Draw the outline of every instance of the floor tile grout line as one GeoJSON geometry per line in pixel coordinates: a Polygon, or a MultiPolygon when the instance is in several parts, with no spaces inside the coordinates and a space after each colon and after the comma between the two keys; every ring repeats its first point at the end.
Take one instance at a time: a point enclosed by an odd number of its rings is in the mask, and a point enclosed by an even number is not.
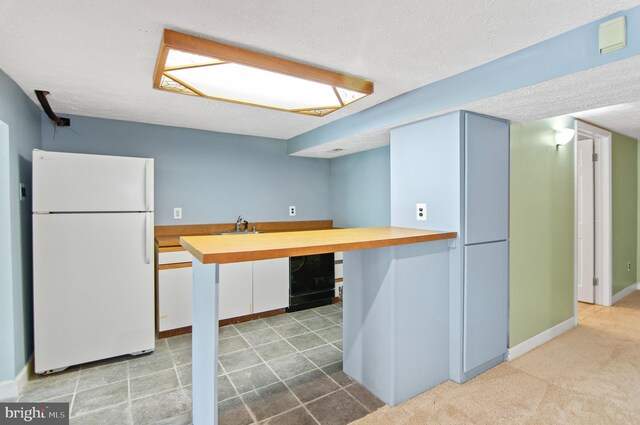
{"type": "MultiPolygon", "coordinates": [[[[146,396],[136,398],[136,400],[174,390],[182,388],[182,392],[186,391],[186,382],[183,383],[178,372],[178,364],[173,353],[183,350],[192,349],[192,346],[177,348],[170,345],[168,339],[164,339],[163,344],[167,350],[157,354],[167,354],[171,360],[171,367],[146,373],[133,378],[130,369],[134,361],[133,359],[123,359],[105,364],[101,364],[91,367],[86,364],[80,366],[78,370],[73,392],[69,393],[72,397],[70,411],[72,413],[79,392],[81,376],[85,373],[115,365],[119,362],[125,363],[126,371],[126,378],[120,381],[113,382],[93,388],[86,389],[86,391],[122,382],[126,380],[127,384],[127,398],[126,402],[130,411],[129,420],[133,421],[131,384],[131,380],[148,376],[154,374],[161,373],[173,369],[177,379],[178,387],[170,389],[146,396]]],[[[281,341],[285,341],[287,345],[294,350],[291,354],[273,358],[270,361],[286,357],[289,355],[300,354],[314,366],[312,370],[287,378],[291,379],[319,368],[332,382],[337,384],[339,388],[343,388],[340,384],[328,375],[322,368],[332,365],[339,362],[334,362],[321,366],[305,356],[305,352],[321,347],[331,345],[340,351],[343,351],[333,345],[341,340],[331,342],[326,338],[321,336],[316,332],[335,326],[343,326],[339,323],[334,322],[330,319],[333,325],[318,329],[310,329],[302,323],[305,320],[313,319],[313,317],[301,320],[291,317],[291,323],[298,323],[305,327],[309,331],[288,338],[290,338],[310,333],[314,334],[323,341],[327,341],[327,344],[321,344],[315,347],[311,347],[305,350],[300,350],[292,344],[286,338],[279,334],[279,339],[265,343],[253,346],[249,344],[245,335],[251,332],[240,333],[233,325],[237,335],[226,337],[240,336],[248,345],[247,349],[251,348],[265,365],[273,372],[271,368],[264,359],[255,349],[268,344],[281,341]]],[[[314,309],[315,317],[325,317],[330,314],[337,314],[341,311],[339,309],[327,314],[318,313],[314,309]]],[[[256,331],[268,329],[274,330],[278,326],[273,326],[265,321],[266,327],[256,331]]],[[[217,365],[223,373],[219,376],[230,375],[220,363],[217,365]]],[[[93,412],[103,410],[103,409],[103,408],[84,413],[80,416],[93,412]]],[[[284,380],[274,374],[279,381],[284,383],[284,380]]],[[[105,408],[104,409],[125,403],[125,401],[105,408]]],[[[232,383],[231,384],[239,395],[241,395],[232,383]]],[[[187,363],[181,366],[185,367],[191,365],[187,363]]],[[[237,370],[238,372],[246,368],[237,370]]],[[[61,395],[53,398],[65,396],[61,395]]],[[[258,366],[254,365],[250,367],[258,366]]]]}
{"type": "MultiPolygon", "coordinates": [[[[241,395],[237,388],[229,376],[228,379],[230,383],[233,387],[238,395],[238,397],[244,406],[245,408],[249,413],[252,419],[254,424],[257,424],[258,422],[257,418],[255,414],[249,407],[241,395]]],[[[266,365],[266,363],[262,357],[252,348],[252,349],[261,360],[266,365]]],[[[240,333],[241,338],[248,344],[248,342],[244,336],[240,333]]],[[[277,378],[279,377],[272,371],[276,377],[277,378]]],[[[271,371],[271,369],[267,364],[267,366],[271,371]]],[[[259,365],[254,365],[257,366],[259,365]]]]}
{"type": "MultiPolygon", "coordinates": [[[[306,406],[340,391],[343,390],[347,393],[347,395],[356,400],[367,412],[367,414],[371,413],[371,410],[367,408],[347,391],[346,392],[346,387],[355,385],[355,382],[344,387],[339,386],[339,388],[322,395],[306,402],[301,404],[304,408],[306,406]]],[[[273,416],[264,419],[263,422],[267,420],[275,418],[283,415],[296,409],[301,406],[297,406],[273,416]]],[[[309,412],[313,419],[317,421],[319,425],[321,423],[309,412]]],[[[308,408],[304,410],[308,410],[308,408]]]]}
{"type": "Polygon", "coordinates": [[[69,408],[69,417],[71,417],[73,410],[75,400],[78,390],[80,379],[80,374],[79,372],[77,379],[75,387],[73,393],[71,402],[69,408]]]}
{"type": "MultiPolygon", "coordinates": [[[[264,359],[260,354],[256,352],[258,356],[266,366],[274,375],[287,389],[300,404],[300,406],[295,407],[303,407],[308,414],[319,424],[319,422],[304,405],[298,397],[291,389],[284,380],[282,380],[279,376],[264,359]]],[[[240,399],[244,402],[241,396],[240,399]]],[[[296,350],[296,347],[291,344],[292,345],[296,350]]]]}
{"type": "MultiPolygon", "coordinates": [[[[254,350],[258,356],[274,375],[278,380],[280,380],[296,399],[300,402],[302,406],[309,415],[319,424],[321,423],[318,420],[301,401],[295,393],[291,389],[284,380],[280,378],[280,377],[271,367],[258,352],[254,350]]],[[[289,344],[298,354],[300,354],[313,365],[322,373],[337,385],[340,390],[342,386],[317,365],[312,361],[305,356],[297,347],[292,344],[285,338],[283,338],[285,342],[289,344]]],[[[290,377],[287,379],[292,379],[303,374],[313,372],[315,369],[308,371],[304,372],[295,376],[290,377]]],[[[308,333],[314,333],[319,337],[324,340],[325,339],[316,334],[313,330],[309,329],[311,331],[308,333]]],[[[292,317],[293,320],[298,320],[294,317],[292,317]]],[[[303,327],[308,328],[301,323],[303,327]]],[[[309,349],[317,348],[318,347],[313,347],[309,349]]],[[[247,342],[243,335],[243,339],[247,342]]],[[[280,358],[287,357],[288,356],[283,356],[280,358]]],[[[269,326],[268,322],[266,326],[269,326]]]]}
{"type": "MultiPolygon", "coordinates": [[[[129,366],[130,366],[129,362],[127,360],[126,368],[127,366],[127,372],[128,392],[128,396],[127,401],[128,399],[129,413],[129,417],[131,425],[133,425],[133,411],[131,393],[131,383],[130,370],[129,366]]],[[[166,344],[168,347],[168,342],[166,344]]]]}
{"type": "Polygon", "coordinates": [[[346,393],[365,409],[365,410],[367,413],[367,414],[372,412],[372,410],[370,409],[362,402],[356,397],[347,390],[348,386],[349,387],[355,386],[355,381],[347,386],[344,387],[346,393]]]}
{"type": "MultiPolygon", "coordinates": [[[[296,350],[296,352],[282,356],[269,360],[269,362],[280,359],[297,354],[301,354],[317,368],[321,368],[338,362],[333,362],[326,365],[320,366],[307,357],[304,353],[320,347],[331,346],[341,352],[343,352],[332,344],[334,343],[326,343],[301,351],[287,341],[285,340],[290,345],[296,350]]],[[[259,365],[261,363],[257,363],[246,367],[227,372],[223,375],[229,375],[237,372],[244,371],[259,365]]],[[[231,353],[226,354],[233,354],[242,351],[252,350],[262,359],[258,352],[252,347],[250,347],[231,353]]],[[[263,360],[264,364],[266,362],[263,360]]]]}
{"type": "MultiPolygon", "coordinates": [[[[354,383],[351,383],[345,386],[341,385],[325,372],[321,368],[314,365],[314,369],[309,370],[285,379],[288,380],[299,377],[303,375],[314,371],[318,369],[325,373],[324,374],[341,388],[352,385],[354,383]]],[[[234,389],[236,389],[237,395],[243,395],[251,392],[257,390],[262,389],[270,385],[273,385],[273,383],[262,386],[254,388],[250,390],[240,393],[234,385],[234,389]]],[[[238,371],[243,371],[260,365],[262,364],[257,364],[238,371]]],[[[285,381],[281,378],[274,371],[274,374],[279,381],[283,382],[285,381]]],[[[337,361],[322,367],[327,367],[341,362],[342,361],[337,361]]],[[[225,401],[236,396],[233,396],[223,400],[218,401],[225,401]]]]}
{"type": "MultiPolygon", "coordinates": [[[[248,346],[240,349],[223,353],[221,356],[225,356],[249,349],[249,348],[256,349],[254,348],[265,346],[274,343],[282,341],[286,341],[288,343],[293,346],[288,340],[289,339],[299,337],[306,334],[313,333],[324,341],[326,341],[326,344],[320,344],[323,345],[332,344],[341,340],[343,338],[331,342],[321,336],[315,331],[309,331],[304,333],[292,336],[287,338],[280,336],[279,339],[262,344],[256,345],[252,345],[247,342],[248,346]]],[[[244,337],[243,340],[248,341],[244,337]]],[[[315,348],[314,346],[309,349],[315,348]]]]}
{"type": "Polygon", "coordinates": [[[82,417],[99,412],[115,407],[127,404],[128,406],[128,401],[122,401],[122,402],[107,406],[102,406],[92,410],[83,413],[79,415],[75,416],[70,415],[70,419],[82,418],[82,417]]]}
{"type": "MultiPolygon", "coordinates": [[[[287,342],[295,349],[298,354],[301,354],[317,368],[322,370],[322,367],[325,367],[339,362],[333,362],[324,366],[319,366],[314,362],[311,359],[307,358],[303,351],[307,351],[316,348],[327,345],[334,345],[331,343],[323,344],[319,346],[313,347],[307,350],[300,350],[284,338],[286,342],[287,342]]],[[[328,377],[334,381],[335,383],[341,387],[341,385],[327,374],[325,373],[328,377]]],[[[314,309],[310,309],[310,311],[313,311],[318,314],[323,316],[314,309]]],[[[311,330],[309,331],[311,332],[305,332],[305,334],[308,333],[315,333],[315,331],[311,330]]],[[[298,321],[300,321],[294,317],[291,318],[298,321]]],[[[316,334],[318,336],[322,339],[324,340],[325,339],[316,334]]],[[[287,357],[288,356],[283,356],[279,358],[287,357]]],[[[343,354],[342,354],[342,358],[345,355],[343,354]]],[[[295,337],[296,336],[292,336],[291,338],[295,337]]],[[[290,377],[289,379],[293,378],[294,377],[290,377]]],[[[340,350],[338,350],[342,352],[344,351],[340,350]]],[[[299,375],[295,375],[297,376],[301,375],[300,373],[299,375]]],[[[300,335],[295,335],[298,336],[300,335]]],[[[276,359],[271,359],[274,360],[276,359]]]]}

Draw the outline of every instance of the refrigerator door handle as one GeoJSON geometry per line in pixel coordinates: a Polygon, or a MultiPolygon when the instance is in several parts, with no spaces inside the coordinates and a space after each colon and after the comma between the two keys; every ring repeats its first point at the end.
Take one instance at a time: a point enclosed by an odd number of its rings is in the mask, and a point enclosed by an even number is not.
{"type": "Polygon", "coordinates": [[[151,226],[150,213],[145,213],[145,238],[144,242],[145,248],[145,263],[150,265],[151,261],[151,240],[152,242],[151,233],[151,226]]]}
{"type": "Polygon", "coordinates": [[[153,201],[152,196],[153,198],[153,160],[147,159],[145,162],[145,211],[152,211],[153,209],[152,205],[153,201]]]}

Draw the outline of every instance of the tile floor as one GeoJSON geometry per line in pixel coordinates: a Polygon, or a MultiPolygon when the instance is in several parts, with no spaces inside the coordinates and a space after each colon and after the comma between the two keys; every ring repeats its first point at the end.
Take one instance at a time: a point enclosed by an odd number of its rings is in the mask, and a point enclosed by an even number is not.
{"type": "MultiPolygon", "coordinates": [[[[362,417],[385,404],[342,372],[342,312],[340,304],[335,304],[220,328],[219,343],[219,424],[281,424],[302,425],[309,424],[334,425],[345,424],[362,417]]],[[[191,335],[183,335],[157,341],[155,353],[138,357],[125,356],[72,368],[64,372],[48,376],[32,378],[16,401],[62,401],[70,403],[71,424],[191,424],[191,335]]]]}

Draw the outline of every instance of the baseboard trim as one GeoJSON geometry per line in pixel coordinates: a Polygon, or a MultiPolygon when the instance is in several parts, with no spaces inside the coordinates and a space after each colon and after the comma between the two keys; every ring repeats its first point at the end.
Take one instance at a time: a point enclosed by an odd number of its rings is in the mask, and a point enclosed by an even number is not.
{"type": "Polygon", "coordinates": [[[640,283],[635,283],[630,285],[626,288],[620,291],[613,295],[612,300],[612,305],[616,304],[616,303],[637,290],[640,290],[640,283]]]}
{"type": "Polygon", "coordinates": [[[556,325],[513,347],[508,349],[507,358],[508,361],[513,360],[538,347],[560,335],[576,326],[576,319],[572,317],[556,325]]]}
{"type": "Polygon", "coordinates": [[[26,364],[19,373],[13,380],[9,380],[0,382],[0,399],[4,399],[8,398],[17,397],[22,389],[26,384],[28,380],[31,370],[33,370],[33,356],[31,356],[26,364]]]}

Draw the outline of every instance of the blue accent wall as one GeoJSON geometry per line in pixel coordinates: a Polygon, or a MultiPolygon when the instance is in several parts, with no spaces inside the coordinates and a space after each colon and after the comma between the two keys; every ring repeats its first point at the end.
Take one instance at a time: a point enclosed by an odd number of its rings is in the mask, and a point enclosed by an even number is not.
{"type": "Polygon", "coordinates": [[[331,160],[331,197],[332,215],[335,227],[357,227],[388,226],[390,221],[390,151],[388,146],[372,150],[340,157],[331,160]]]}
{"type": "Polygon", "coordinates": [[[460,232],[461,197],[460,193],[461,181],[461,153],[460,140],[461,112],[454,112],[392,129],[391,134],[391,206],[391,224],[395,226],[460,232]],[[416,203],[426,203],[426,221],[416,221],[416,203]]]}
{"type": "Polygon", "coordinates": [[[403,122],[414,120],[471,102],[620,60],[640,55],[640,5],[582,26],[550,39],[466,71],[406,93],[357,113],[340,119],[288,140],[288,152],[293,153],[331,141],[398,125],[403,122]],[[598,54],[598,27],[600,23],[619,16],[627,16],[627,48],[603,55],[598,54]]]}
{"type": "Polygon", "coordinates": [[[31,150],[41,146],[40,131],[40,111],[10,77],[0,70],[0,152],[0,231],[0,381],[13,380],[27,362],[33,350],[32,291],[31,174],[31,150]],[[27,200],[19,201],[18,190],[20,181],[25,184],[27,191],[27,200]]]}
{"type": "Polygon", "coordinates": [[[42,123],[42,141],[44,150],[126,156],[150,157],[155,159],[155,225],[165,225],[234,222],[239,214],[250,222],[269,221],[318,220],[331,218],[330,195],[330,160],[287,156],[286,143],[281,140],[121,121],[71,115],[71,129],[60,128],[54,129],[43,114],[42,123]],[[182,207],[183,220],[173,220],[173,207],[182,207]],[[297,206],[297,215],[289,218],[288,205],[297,206]]]}

